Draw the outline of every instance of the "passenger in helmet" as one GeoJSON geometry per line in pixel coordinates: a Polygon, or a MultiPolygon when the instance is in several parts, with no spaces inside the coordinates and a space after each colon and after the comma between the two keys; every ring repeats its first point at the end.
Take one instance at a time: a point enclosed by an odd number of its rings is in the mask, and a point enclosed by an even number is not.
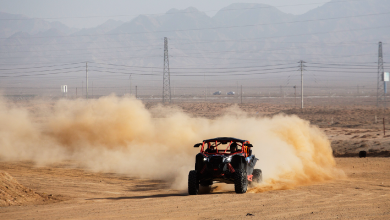
{"type": "Polygon", "coordinates": [[[231,153],[235,153],[237,150],[237,143],[233,142],[230,146],[230,151],[231,153]]]}

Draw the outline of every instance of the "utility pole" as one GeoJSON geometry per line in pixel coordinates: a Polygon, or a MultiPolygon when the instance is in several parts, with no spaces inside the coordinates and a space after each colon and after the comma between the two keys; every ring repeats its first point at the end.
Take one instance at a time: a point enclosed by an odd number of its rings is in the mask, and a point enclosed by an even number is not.
{"type": "Polygon", "coordinates": [[[167,37],[164,37],[164,60],[163,79],[163,103],[167,103],[167,102],[171,103],[171,98],[170,79],[169,61],[168,48],[168,41],[167,37]]]}
{"type": "Polygon", "coordinates": [[[207,95],[208,89],[206,85],[205,90],[205,100],[207,100],[207,95]]]}
{"type": "Polygon", "coordinates": [[[301,109],[303,109],[303,71],[305,70],[304,67],[305,67],[304,64],[305,63],[302,59],[300,62],[299,60],[300,65],[301,77],[301,109]]]}
{"type": "Polygon", "coordinates": [[[130,91],[129,89],[130,92],[130,96],[132,93],[132,85],[131,74],[131,72],[129,76],[130,84],[130,91]]]}
{"type": "Polygon", "coordinates": [[[383,78],[384,74],[383,62],[382,43],[383,42],[379,42],[378,51],[378,66],[377,85],[377,106],[379,109],[379,105],[382,100],[383,98],[384,100],[385,87],[386,83],[385,83],[383,78]],[[381,81],[383,81],[383,85],[382,83],[381,81]]]}
{"type": "Polygon", "coordinates": [[[88,99],[88,64],[86,61],[86,99],[88,99]]]}
{"type": "Polygon", "coordinates": [[[240,92],[241,96],[241,105],[243,103],[242,100],[242,84],[241,86],[241,94],[240,92]]]}

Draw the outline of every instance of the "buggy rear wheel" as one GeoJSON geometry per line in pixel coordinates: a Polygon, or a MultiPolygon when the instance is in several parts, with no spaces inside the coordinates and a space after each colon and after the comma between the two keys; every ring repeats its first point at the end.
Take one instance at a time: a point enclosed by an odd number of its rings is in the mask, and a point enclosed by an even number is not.
{"type": "Polygon", "coordinates": [[[196,170],[192,170],[189,172],[188,179],[188,191],[189,195],[197,195],[199,191],[199,183],[197,175],[197,171],[196,170]]]}
{"type": "Polygon", "coordinates": [[[235,188],[235,192],[239,194],[244,193],[246,193],[247,189],[248,182],[247,175],[246,171],[242,169],[238,169],[235,171],[234,182],[235,188]]]}

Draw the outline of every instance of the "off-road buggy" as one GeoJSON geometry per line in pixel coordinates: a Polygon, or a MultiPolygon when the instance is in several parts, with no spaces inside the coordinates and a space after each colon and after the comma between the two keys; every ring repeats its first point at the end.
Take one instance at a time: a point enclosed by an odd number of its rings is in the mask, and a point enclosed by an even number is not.
{"type": "Polygon", "coordinates": [[[259,169],[253,169],[258,159],[252,153],[252,145],[249,141],[228,137],[218,137],[220,138],[209,139],[194,145],[195,149],[201,147],[200,152],[196,155],[195,170],[190,170],[188,178],[188,193],[191,195],[196,195],[199,191],[199,185],[204,186],[211,186],[214,181],[230,184],[234,184],[236,193],[245,193],[247,190],[248,184],[258,183],[262,181],[262,171],[259,169]]]}

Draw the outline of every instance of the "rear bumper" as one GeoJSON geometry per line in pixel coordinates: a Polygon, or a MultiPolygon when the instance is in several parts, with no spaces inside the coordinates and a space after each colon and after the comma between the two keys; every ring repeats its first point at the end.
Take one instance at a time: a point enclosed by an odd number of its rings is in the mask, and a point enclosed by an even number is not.
{"type": "Polygon", "coordinates": [[[229,163],[222,163],[217,166],[213,166],[210,164],[205,164],[198,174],[199,176],[199,180],[202,181],[210,180],[214,181],[227,182],[231,183],[230,182],[234,181],[234,175],[233,175],[235,171],[231,164],[229,163]]]}

